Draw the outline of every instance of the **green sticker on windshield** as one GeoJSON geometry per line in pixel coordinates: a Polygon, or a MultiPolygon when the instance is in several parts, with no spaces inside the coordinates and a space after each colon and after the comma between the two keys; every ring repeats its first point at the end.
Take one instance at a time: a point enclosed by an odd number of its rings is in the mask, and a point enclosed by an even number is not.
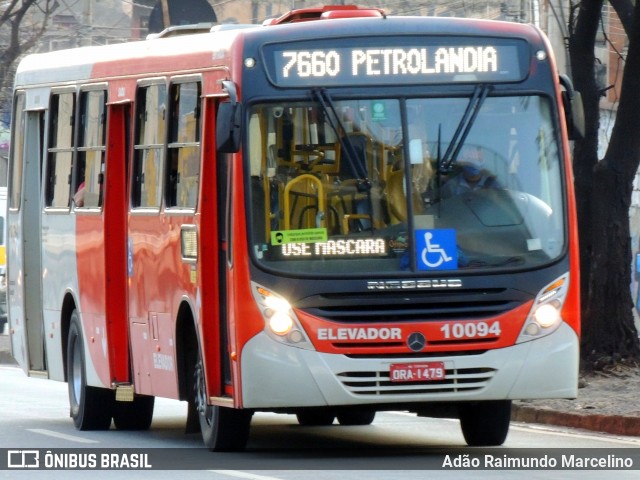
{"type": "Polygon", "coordinates": [[[326,228],[315,228],[313,229],[305,229],[291,230],[275,231],[271,232],[271,241],[272,245],[279,245],[293,243],[303,243],[326,242],[328,238],[326,228]]]}
{"type": "Polygon", "coordinates": [[[380,101],[372,101],[372,121],[382,121],[387,119],[386,112],[386,106],[384,102],[380,101]]]}

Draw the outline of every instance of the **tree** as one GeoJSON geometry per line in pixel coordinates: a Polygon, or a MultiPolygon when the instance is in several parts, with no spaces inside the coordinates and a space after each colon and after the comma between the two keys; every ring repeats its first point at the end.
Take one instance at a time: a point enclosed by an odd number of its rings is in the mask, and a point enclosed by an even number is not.
{"type": "Polygon", "coordinates": [[[7,0],[0,5],[0,110],[5,110],[5,105],[11,102],[10,90],[13,80],[16,60],[36,45],[46,28],[50,15],[54,8],[55,0],[7,0]]]}
{"type": "Polygon", "coordinates": [[[207,0],[158,0],[150,15],[149,22],[149,33],[156,33],[161,31],[170,26],[189,24],[196,24],[200,22],[216,22],[217,18],[213,9],[207,0]]]}
{"type": "Polygon", "coordinates": [[[600,25],[603,0],[585,0],[572,5],[569,46],[575,88],[582,92],[585,108],[586,134],[584,139],[576,142],[574,150],[574,167],[581,249],[581,303],[583,324],[582,357],[587,366],[598,368],[622,359],[637,360],[640,356],[640,343],[633,319],[633,302],[629,286],[631,275],[631,247],[629,219],[633,181],[640,163],[640,135],[635,131],[640,121],[640,97],[636,83],[640,73],[640,1],[633,6],[630,0],[610,1],[622,20],[629,42],[617,116],[604,158],[598,159],[599,100],[601,93],[595,79],[595,40],[600,25]]]}

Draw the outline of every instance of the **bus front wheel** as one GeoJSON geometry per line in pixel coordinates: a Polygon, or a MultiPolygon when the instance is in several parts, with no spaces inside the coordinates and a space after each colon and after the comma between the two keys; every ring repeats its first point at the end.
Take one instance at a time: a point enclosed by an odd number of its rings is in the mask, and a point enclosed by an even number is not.
{"type": "Polygon", "coordinates": [[[244,449],[248,440],[252,413],[251,411],[237,409],[212,405],[209,405],[206,390],[204,367],[200,357],[196,364],[194,373],[195,379],[195,406],[198,416],[201,432],[205,446],[212,451],[235,451],[244,449]]]}
{"type": "Polygon", "coordinates": [[[509,429],[511,414],[511,400],[505,400],[501,401],[486,401],[470,403],[460,407],[460,423],[463,435],[468,446],[495,446],[502,445],[506,439],[509,429]]]}
{"type": "Polygon", "coordinates": [[[375,418],[376,412],[371,410],[362,410],[348,409],[350,410],[339,411],[337,415],[338,422],[342,425],[347,426],[362,426],[369,425],[373,422],[375,418]]]}
{"type": "Polygon", "coordinates": [[[70,406],[70,414],[77,429],[82,430],[105,430],[109,429],[112,417],[114,400],[114,393],[110,389],[87,386],[86,367],[86,362],[83,337],[80,319],[75,309],[72,314],[67,342],[67,377],[70,406]]]}
{"type": "Polygon", "coordinates": [[[336,413],[328,409],[319,408],[315,409],[309,409],[300,411],[296,413],[296,416],[299,424],[303,426],[325,426],[332,425],[336,417],[336,413]]]}

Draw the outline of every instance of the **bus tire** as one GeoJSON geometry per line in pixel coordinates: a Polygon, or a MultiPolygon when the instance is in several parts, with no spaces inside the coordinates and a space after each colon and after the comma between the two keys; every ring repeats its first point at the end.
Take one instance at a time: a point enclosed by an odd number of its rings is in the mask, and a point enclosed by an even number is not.
{"type": "Polygon", "coordinates": [[[119,430],[148,430],[151,425],[153,416],[155,397],[143,395],[139,395],[134,398],[133,402],[115,402],[113,413],[114,426],[119,430]]]}
{"type": "Polygon", "coordinates": [[[204,444],[210,451],[238,451],[244,449],[248,440],[252,415],[251,411],[218,406],[208,404],[204,371],[202,360],[199,358],[195,366],[194,379],[195,396],[194,400],[204,444]]]}
{"type": "Polygon", "coordinates": [[[335,412],[331,411],[333,410],[318,408],[320,409],[315,409],[303,410],[296,413],[296,416],[299,424],[303,426],[327,426],[332,425],[336,417],[335,412]]]}
{"type": "Polygon", "coordinates": [[[108,430],[111,424],[114,399],[113,391],[103,388],[88,386],[86,376],[86,363],[82,330],[78,313],[76,309],[72,312],[67,343],[67,377],[70,406],[70,414],[77,430],[108,430]]]}
{"type": "Polygon", "coordinates": [[[495,446],[502,445],[506,439],[509,429],[511,414],[511,400],[505,400],[501,401],[486,401],[468,404],[460,407],[460,423],[462,432],[466,442],[470,446],[495,446]]]}
{"type": "Polygon", "coordinates": [[[369,425],[373,422],[375,418],[376,412],[372,410],[360,410],[350,409],[344,411],[338,412],[337,417],[338,421],[341,425],[350,426],[360,426],[369,425]]]}

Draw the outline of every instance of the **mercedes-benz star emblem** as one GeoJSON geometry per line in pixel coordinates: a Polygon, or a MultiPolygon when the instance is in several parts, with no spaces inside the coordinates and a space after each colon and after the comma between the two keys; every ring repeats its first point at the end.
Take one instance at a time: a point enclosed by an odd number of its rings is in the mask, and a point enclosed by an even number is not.
{"type": "Polygon", "coordinates": [[[408,336],[407,340],[407,344],[410,349],[415,352],[422,351],[426,344],[426,338],[422,333],[418,332],[413,332],[408,336]]]}

